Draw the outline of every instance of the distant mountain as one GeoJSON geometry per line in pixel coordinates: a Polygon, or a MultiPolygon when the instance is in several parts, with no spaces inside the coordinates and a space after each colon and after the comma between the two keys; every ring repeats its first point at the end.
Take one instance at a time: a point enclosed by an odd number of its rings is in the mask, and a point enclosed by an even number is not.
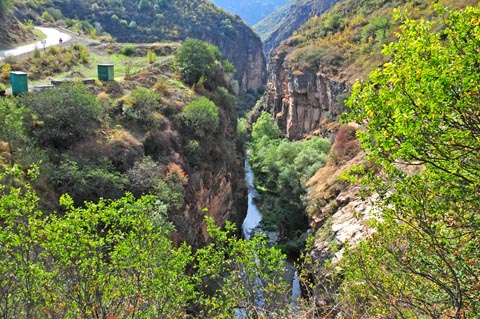
{"type": "Polygon", "coordinates": [[[288,3],[291,0],[245,0],[241,1],[237,0],[210,0],[219,7],[223,8],[231,13],[239,15],[248,25],[253,25],[261,20],[265,18],[274,11],[279,8],[288,3]]]}
{"type": "Polygon", "coordinates": [[[263,20],[253,26],[254,31],[260,36],[264,44],[264,51],[268,59],[269,53],[279,45],[284,40],[293,34],[294,31],[298,29],[311,18],[315,16],[319,16],[334,6],[339,0],[294,0],[279,8],[263,20]]]}

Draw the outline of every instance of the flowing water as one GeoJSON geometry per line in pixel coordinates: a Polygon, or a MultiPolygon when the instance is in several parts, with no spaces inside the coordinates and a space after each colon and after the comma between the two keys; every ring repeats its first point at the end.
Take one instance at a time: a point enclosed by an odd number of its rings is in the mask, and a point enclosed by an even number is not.
{"type": "MultiPolygon", "coordinates": [[[[243,234],[245,239],[250,239],[254,232],[261,231],[259,225],[262,219],[262,216],[258,208],[255,204],[254,199],[258,194],[255,188],[254,183],[254,175],[250,165],[249,164],[247,159],[245,162],[245,179],[246,185],[248,189],[248,206],[247,215],[242,225],[243,234]]],[[[295,309],[297,299],[301,294],[300,284],[298,278],[296,271],[293,276],[292,283],[292,305],[295,309]]],[[[241,316],[236,318],[242,318],[241,316]]]]}
{"type": "Polygon", "coordinates": [[[254,202],[254,199],[257,194],[257,192],[254,186],[254,175],[250,165],[246,159],[245,164],[245,179],[246,185],[248,189],[248,206],[247,215],[242,225],[243,234],[245,239],[250,239],[253,233],[259,225],[261,221],[262,216],[254,202]]]}

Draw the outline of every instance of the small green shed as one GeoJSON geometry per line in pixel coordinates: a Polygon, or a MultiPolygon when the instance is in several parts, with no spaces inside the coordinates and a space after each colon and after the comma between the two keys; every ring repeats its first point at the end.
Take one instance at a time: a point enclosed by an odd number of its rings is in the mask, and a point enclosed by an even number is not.
{"type": "Polygon", "coordinates": [[[102,81],[113,81],[114,79],[114,64],[99,64],[98,67],[98,79],[102,81]]]}
{"type": "Polygon", "coordinates": [[[18,71],[12,71],[11,73],[10,71],[10,76],[12,89],[12,93],[13,95],[17,95],[26,92],[28,92],[28,80],[27,73],[18,71]]]}

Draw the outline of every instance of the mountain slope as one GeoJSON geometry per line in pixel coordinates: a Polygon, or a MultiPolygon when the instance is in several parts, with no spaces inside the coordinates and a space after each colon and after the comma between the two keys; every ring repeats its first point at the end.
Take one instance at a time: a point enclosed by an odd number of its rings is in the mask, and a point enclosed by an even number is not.
{"type": "Polygon", "coordinates": [[[239,91],[256,90],[264,84],[266,78],[264,58],[262,52],[262,44],[259,38],[238,16],[234,16],[217,7],[208,0],[185,0],[167,1],[163,0],[149,1],[124,0],[112,2],[107,0],[93,1],[65,0],[67,1],[51,0],[37,9],[41,12],[50,6],[60,9],[64,17],[85,20],[110,34],[120,42],[151,43],[163,40],[183,40],[190,37],[207,41],[219,47],[223,55],[234,64],[237,70],[235,77],[239,84],[239,91]]]}
{"type": "Polygon", "coordinates": [[[295,0],[280,8],[263,20],[253,26],[253,28],[260,36],[264,44],[264,51],[267,56],[274,49],[284,40],[293,34],[293,32],[300,28],[310,17],[321,15],[338,2],[338,0],[295,0]]]}
{"type": "Polygon", "coordinates": [[[15,44],[27,42],[35,38],[34,37],[33,33],[28,30],[19,23],[19,21],[9,12],[7,11],[0,14],[0,48],[5,48],[14,46],[15,44]]]}

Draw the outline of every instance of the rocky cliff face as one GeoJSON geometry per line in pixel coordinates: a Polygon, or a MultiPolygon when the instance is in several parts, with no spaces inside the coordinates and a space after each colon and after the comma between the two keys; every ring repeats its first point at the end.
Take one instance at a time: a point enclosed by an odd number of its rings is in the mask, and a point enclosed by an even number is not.
{"type": "Polygon", "coordinates": [[[233,171],[229,173],[215,172],[196,172],[189,177],[188,193],[190,200],[185,209],[184,213],[184,217],[189,226],[182,235],[190,239],[194,247],[200,247],[207,243],[209,239],[205,222],[205,216],[212,217],[218,225],[224,225],[228,219],[237,225],[237,230],[240,231],[242,222],[246,215],[246,203],[245,199],[247,195],[243,182],[241,172],[238,167],[232,167],[233,171]]]}
{"type": "Polygon", "coordinates": [[[262,49],[262,44],[260,38],[253,33],[250,29],[245,26],[239,26],[235,33],[228,36],[218,37],[211,33],[206,33],[199,35],[200,39],[211,43],[218,46],[224,57],[233,63],[236,69],[234,78],[238,83],[237,93],[244,93],[248,90],[256,90],[264,85],[267,78],[265,58],[262,49]]]}
{"type": "Polygon", "coordinates": [[[275,115],[279,126],[289,139],[299,139],[315,131],[324,129],[327,123],[335,121],[344,109],[342,99],[347,90],[347,83],[337,80],[320,67],[303,67],[295,66],[288,61],[288,51],[284,51],[272,57],[269,66],[269,75],[265,97],[266,107],[269,112],[275,115]]]}
{"type": "Polygon", "coordinates": [[[356,127],[343,125],[338,130],[326,165],[316,172],[306,184],[308,193],[306,198],[308,215],[310,220],[310,233],[314,239],[313,244],[309,253],[313,260],[310,278],[314,284],[313,292],[318,306],[323,307],[328,304],[332,304],[335,299],[335,291],[339,285],[338,277],[332,276],[336,267],[343,256],[346,246],[355,247],[373,231],[368,222],[374,217],[377,210],[374,205],[376,194],[366,197],[361,196],[362,188],[359,184],[351,184],[339,178],[348,170],[361,165],[370,166],[364,155],[360,150],[360,145],[355,136],[356,127]]]}
{"type": "Polygon", "coordinates": [[[263,41],[265,55],[268,57],[273,50],[278,47],[280,43],[292,35],[294,31],[300,28],[306,21],[312,17],[321,15],[335,5],[340,0],[297,0],[282,8],[254,26],[254,30],[259,33],[263,41]]]}

